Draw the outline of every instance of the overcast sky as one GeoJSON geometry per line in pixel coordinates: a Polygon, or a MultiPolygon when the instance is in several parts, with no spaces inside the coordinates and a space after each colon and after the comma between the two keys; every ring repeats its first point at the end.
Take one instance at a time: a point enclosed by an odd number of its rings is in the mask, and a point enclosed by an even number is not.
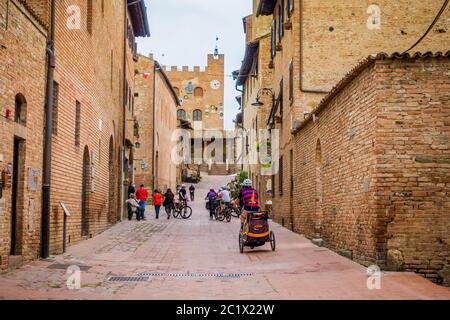
{"type": "Polygon", "coordinates": [[[207,62],[207,54],[214,51],[217,35],[219,39],[219,52],[225,54],[225,128],[230,129],[234,128],[233,120],[238,110],[238,105],[234,97],[239,94],[235,89],[235,83],[231,77],[231,72],[240,68],[245,49],[245,41],[243,29],[242,18],[250,14],[252,10],[252,0],[145,0],[148,11],[151,33],[151,38],[138,38],[138,51],[145,55],[153,52],[155,59],[164,65],[191,66],[197,65],[205,66],[207,62]]]}

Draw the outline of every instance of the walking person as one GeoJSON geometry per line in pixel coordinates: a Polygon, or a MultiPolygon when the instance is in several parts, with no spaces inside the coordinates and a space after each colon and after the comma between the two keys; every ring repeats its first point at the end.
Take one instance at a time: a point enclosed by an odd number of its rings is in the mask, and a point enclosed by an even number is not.
{"type": "Polygon", "coordinates": [[[195,192],[195,188],[193,184],[192,184],[189,189],[190,193],[191,202],[192,201],[194,201],[195,192]]]}
{"type": "Polygon", "coordinates": [[[211,219],[213,218],[214,210],[215,210],[214,203],[216,201],[217,195],[214,189],[210,189],[210,190],[205,198],[205,200],[208,200],[208,208],[210,213],[210,217],[211,219]]]}
{"type": "Polygon", "coordinates": [[[154,192],[153,197],[153,202],[155,209],[156,215],[156,219],[159,219],[160,207],[161,209],[163,198],[159,190],[156,189],[154,192]]]}
{"type": "Polygon", "coordinates": [[[140,217],[142,220],[146,220],[145,215],[146,206],[148,197],[148,192],[145,188],[143,184],[142,183],[140,187],[136,192],[136,197],[138,201],[139,199],[140,209],[140,217]]]}
{"type": "Polygon", "coordinates": [[[175,196],[170,188],[169,188],[164,195],[164,200],[163,204],[167,215],[167,219],[170,219],[171,213],[174,207],[174,200],[175,196]]]}
{"type": "Polygon", "coordinates": [[[126,202],[128,209],[128,220],[131,221],[134,214],[135,213],[136,213],[136,217],[139,222],[140,220],[140,211],[139,213],[140,206],[138,201],[137,201],[134,193],[131,193],[129,198],[126,202]]]}

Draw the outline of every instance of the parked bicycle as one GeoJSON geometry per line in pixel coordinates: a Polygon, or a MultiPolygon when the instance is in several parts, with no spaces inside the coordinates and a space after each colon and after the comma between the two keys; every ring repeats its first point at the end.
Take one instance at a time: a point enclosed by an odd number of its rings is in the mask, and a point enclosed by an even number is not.
{"type": "Polygon", "coordinates": [[[188,219],[191,217],[192,213],[192,208],[182,202],[176,202],[172,212],[173,212],[173,214],[174,218],[178,218],[180,216],[184,219],[188,219]]]}

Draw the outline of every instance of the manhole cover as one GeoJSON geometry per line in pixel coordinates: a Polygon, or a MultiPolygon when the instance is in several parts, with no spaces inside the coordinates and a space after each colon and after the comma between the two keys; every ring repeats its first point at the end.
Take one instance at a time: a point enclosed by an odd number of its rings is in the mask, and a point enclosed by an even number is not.
{"type": "Polygon", "coordinates": [[[108,280],[108,281],[113,282],[147,282],[149,279],[149,277],[145,276],[123,276],[111,276],[108,280]]]}

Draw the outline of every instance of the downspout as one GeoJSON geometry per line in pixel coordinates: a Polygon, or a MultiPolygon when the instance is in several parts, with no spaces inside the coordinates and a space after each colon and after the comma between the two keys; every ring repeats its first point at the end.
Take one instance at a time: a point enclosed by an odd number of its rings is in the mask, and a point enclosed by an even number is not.
{"type": "Polygon", "coordinates": [[[154,60],[153,67],[153,100],[152,113],[153,123],[152,144],[152,159],[153,157],[152,166],[152,190],[155,190],[156,186],[156,166],[155,162],[156,156],[156,148],[155,144],[156,140],[155,135],[156,137],[156,131],[155,127],[156,121],[156,105],[155,107],[156,101],[156,72],[158,67],[157,66],[157,61],[154,60]]]}
{"type": "Polygon", "coordinates": [[[120,205],[120,221],[122,221],[123,213],[122,202],[125,197],[124,178],[125,174],[124,173],[125,155],[126,147],[125,149],[126,141],[126,103],[128,95],[127,91],[126,80],[126,74],[127,70],[126,66],[127,58],[127,35],[128,31],[127,14],[128,11],[127,0],[124,0],[124,30],[123,37],[124,35],[123,50],[123,95],[122,108],[123,106],[122,115],[122,130],[121,163],[120,174],[121,178],[120,183],[121,192],[120,205]]]}
{"type": "Polygon", "coordinates": [[[50,254],[50,211],[51,175],[51,166],[52,144],[53,118],[54,99],[53,101],[54,82],[55,58],[54,46],[55,36],[55,20],[56,0],[52,0],[51,4],[50,23],[50,34],[47,43],[46,53],[47,55],[47,78],[45,119],[45,138],[44,143],[43,166],[42,204],[41,233],[41,258],[48,258],[50,254]]]}
{"type": "Polygon", "coordinates": [[[312,93],[319,93],[326,94],[330,91],[314,89],[310,89],[304,88],[303,83],[303,38],[304,40],[303,33],[304,30],[303,25],[303,0],[300,0],[299,11],[300,9],[300,49],[299,47],[300,53],[300,75],[299,79],[300,83],[300,88],[301,92],[312,93]]]}

